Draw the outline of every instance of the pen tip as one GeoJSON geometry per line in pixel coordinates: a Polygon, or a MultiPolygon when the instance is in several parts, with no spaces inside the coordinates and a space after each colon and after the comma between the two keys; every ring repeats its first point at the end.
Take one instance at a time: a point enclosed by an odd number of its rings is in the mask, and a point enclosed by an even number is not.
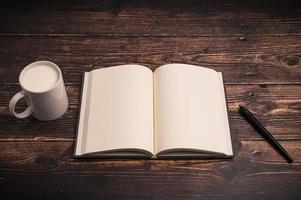
{"type": "Polygon", "coordinates": [[[239,105],[239,110],[242,111],[240,110],[245,110],[245,108],[243,106],[239,105]]]}

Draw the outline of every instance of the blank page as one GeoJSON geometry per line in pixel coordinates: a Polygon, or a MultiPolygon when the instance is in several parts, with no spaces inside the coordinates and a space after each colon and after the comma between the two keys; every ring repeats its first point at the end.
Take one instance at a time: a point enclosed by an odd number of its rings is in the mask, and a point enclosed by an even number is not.
{"type": "Polygon", "coordinates": [[[153,153],[153,74],[151,70],[145,67],[137,65],[124,65],[114,67],[99,69],[88,73],[88,86],[87,97],[85,105],[85,120],[84,124],[83,137],[79,137],[82,143],[80,150],[77,150],[77,154],[90,153],[109,150],[120,149],[143,149],[153,153]]]}
{"type": "Polygon", "coordinates": [[[173,149],[196,149],[219,153],[223,153],[227,155],[232,155],[232,151],[225,99],[223,85],[218,72],[211,69],[183,64],[169,64],[160,67],[156,70],[154,75],[155,127],[155,153],[166,150],[173,149]]]}

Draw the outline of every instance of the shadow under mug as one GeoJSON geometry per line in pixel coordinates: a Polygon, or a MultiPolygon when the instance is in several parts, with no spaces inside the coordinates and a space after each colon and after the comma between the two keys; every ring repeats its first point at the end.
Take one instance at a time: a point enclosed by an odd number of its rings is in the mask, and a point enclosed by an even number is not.
{"type": "MultiPolygon", "coordinates": [[[[12,98],[9,103],[9,110],[12,115],[20,119],[25,118],[32,114],[35,118],[43,121],[47,121],[56,119],[60,117],[67,111],[68,107],[68,99],[65,86],[60,68],[56,64],[49,61],[37,61],[28,65],[24,68],[20,74],[19,78],[19,82],[22,89],[21,91],[15,94],[12,98]],[[40,65],[50,67],[56,71],[58,76],[57,81],[50,87],[45,90],[41,91],[36,91],[29,88],[23,83],[25,73],[32,68],[42,66],[40,65]],[[23,112],[19,113],[15,112],[15,106],[20,99],[25,98],[28,106],[23,112]]],[[[41,76],[47,76],[47,72],[42,74],[38,74],[41,76]]]]}

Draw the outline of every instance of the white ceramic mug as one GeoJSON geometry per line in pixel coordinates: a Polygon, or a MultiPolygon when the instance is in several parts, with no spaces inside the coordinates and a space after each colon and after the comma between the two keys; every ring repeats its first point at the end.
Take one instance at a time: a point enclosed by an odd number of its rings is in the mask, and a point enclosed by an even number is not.
{"type": "Polygon", "coordinates": [[[43,121],[53,120],[58,118],[64,114],[67,110],[68,106],[68,99],[65,86],[60,68],[54,63],[47,61],[36,61],[26,66],[22,71],[19,77],[19,82],[22,90],[14,95],[10,101],[9,106],[10,113],[16,117],[21,119],[30,116],[31,114],[36,118],[43,121]],[[25,98],[28,106],[26,110],[20,113],[16,113],[15,108],[18,101],[23,98],[25,98]]]}

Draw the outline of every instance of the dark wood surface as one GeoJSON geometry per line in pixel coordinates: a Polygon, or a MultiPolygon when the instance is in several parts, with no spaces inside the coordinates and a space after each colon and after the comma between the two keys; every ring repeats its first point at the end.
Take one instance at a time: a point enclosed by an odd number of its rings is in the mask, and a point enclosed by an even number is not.
{"type": "MultiPolygon", "coordinates": [[[[301,199],[301,26],[301,4],[297,1],[177,1],[78,1],[44,1],[26,2],[9,1],[1,3],[0,12],[0,116],[0,199],[206,199],[301,199]],[[123,160],[73,159],[72,156],[77,123],[82,72],[98,68],[129,63],[141,64],[154,69],[160,65],[174,62],[188,63],[208,67],[224,73],[235,157],[231,159],[187,160],[123,160]],[[49,60],[58,64],[62,69],[70,102],[69,108],[65,115],[57,120],[49,122],[41,122],[31,117],[21,120],[10,117],[8,110],[8,103],[13,94],[20,90],[18,76],[23,67],[34,60],[49,60]],[[289,164],[237,113],[238,104],[247,106],[273,134],[294,158],[294,162],[289,164]]],[[[21,111],[25,106],[24,102],[17,106],[21,111]]]]}

